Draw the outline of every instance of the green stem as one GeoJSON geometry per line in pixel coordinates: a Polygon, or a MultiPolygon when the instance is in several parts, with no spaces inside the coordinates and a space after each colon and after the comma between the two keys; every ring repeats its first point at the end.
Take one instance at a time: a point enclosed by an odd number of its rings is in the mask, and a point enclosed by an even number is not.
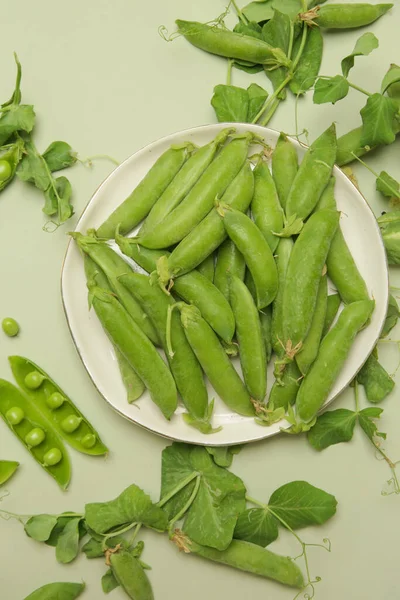
{"type": "Polygon", "coordinates": [[[300,60],[306,44],[308,32],[308,27],[306,23],[303,24],[302,38],[300,46],[297,54],[293,62],[292,66],[290,70],[293,74],[300,60]]]}
{"type": "Polygon", "coordinates": [[[119,529],[121,530],[114,531],[108,534],[104,535],[102,542],[102,549],[105,550],[107,549],[107,540],[113,537],[121,535],[126,532],[139,525],[139,523],[135,522],[133,522],[123,528],[119,529]]]}
{"type": "MultiPolygon", "coordinates": [[[[6,510],[0,510],[0,515],[3,514],[7,515],[10,518],[14,518],[22,522],[22,519],[29,519],[36,515],[23,515],[10,512],[6,510]]],[[[61,517],[63,517],[84,518],[84,514],[77,513],[71,512],[67,513],[69,512],[57,515],[50,515],[57,519],[61,517]]]]}
{"type": "Polygon", "coordinates": [[[198,472],[195,471],[189,475],[184,479],[172,490],[160,500],[157,504],[157,506],[161,508],[162,507],[174,496],[185,487],[194,479],[199,476],[198,472]]]}
{"type": "Polygon", "coordinates": [[[379,180],[383,181],[388,190],[392,193],[394,197],[396,197],[400,199],[400,192],[396,190],[389,184],[381,178],[380,174],[379,174],[371,167],[361,159],[353,152],[352,153],[352,154],[356,160],[360,163],[379,180]]]}
{"type": "Polygon", "coordinates": [[[92,160],[101,159],[109,160],[111,162],[117,166],[119,166],[121,163],[116,159],[115,158],[105,154],[98,154],[87,157],[86,159],[76,159],[84,165],[91,167],[93,166],[92,164],[92,160]]]}
{"type": "Polygon", "coordinates": [[[279,106],[281,101],[277,98],[275,98],[274,102],[271,108],[268,112],[267,114],[264,118],[260,123],[260,125],[265,126],[267,125],[279,106]]]}
{"type": "Polygon", "coordinates": [[[287,55],[289,59],[291,59],[292,51],[293,51],[294,37],[294,25],[292,20],[290,23],[290,35],[289,42],[288,51],[287,55]]]}
{"type": "Polygon", "coordinates": [[[248,20],[239,8],[235,0],[231,0],[231,4],[232,4],[237,14],[237,15],[242,23],[246,25],[248,24],[248,20]]]}
{"type": "Polygon", "coordinates": [[[142,526],[142,523],[138,523],[129,541],[129,545],[131,546],[136,538],[142,526]]]}
{"type": "Polygon", "coordinates": [[[347,81],[349,86],[354,89],[370,97],[373,95],[364,89],[360,87],[355,84],[351,83],[348,79],[347,81]]]}
{"type": "Polygon", "coordinates": [[[231,84],[232,70],[233,62],[235,62],[231,59],[229,59],[228,62],[228,69],[227,76],[226,85],[230,86],[231,84]]]}
{"type": "Polygon", "coordinates": [[[358,382],[356,378],[354,381],[354,395],[356,411],[355,411],[358,415],[359,411],[359,395],[358,382]]]}
{"type": "Polygon", "coordinates": [[[170,520],[168,529],[171,531],[175,523],[181,519],[190,507],[197,495],[199,489],[201,478],[198,474],[194,488],[191,495],[186,503],[178,513],[170,520]]]}

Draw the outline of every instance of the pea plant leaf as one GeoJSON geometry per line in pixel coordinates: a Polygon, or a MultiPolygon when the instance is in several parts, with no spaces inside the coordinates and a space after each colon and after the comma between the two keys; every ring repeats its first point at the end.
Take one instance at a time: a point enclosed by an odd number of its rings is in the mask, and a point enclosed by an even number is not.
{"type": "MultiPolygon", "coordinates": [[[[264,41],[265,41],[275,48],[280,48],[286,55],[288,52],[291,33],[291,26],[292,28],[290,17],[279,10],[274,10],[272,19],[269,20],[263,27],[262,32],[264,41]]],[[[271,70],[266,70],[266,75],[270,80],[275,91],[283,82],[287,74],[287,70],[283,67],[271,70]]],[[[278,97],[282,99],[286,98],[286,90],[284,89],[279,93],[278,97]]]]}
{"type": "Polygon", "coordinates": [[[262,27],[256,22],[250,22],[246,24],[240,21],[239,21],[234,28],[234,32],[253,37],[260,39],[263,39],[262,31],[262,27]]]}
{"type": "Polygon", "coordinates": [[[59,563],[66,564],[72,562],[76,557],[79,551],[79,523],[82,517],[77,517],[69,520],[59,537],[56,547],[56,558],[59,563]]]}
{"type": "Polygon", "coordinates": [[[393,99],[382,95],[377,92],[369,97],[365,106],[360,112],[363,124],[363,128],[360,142],[360,146],[374,146],[382,144],[391,144],[395,139],[395,133],[393,128],[394,118],[398,110],[396,103],[393,99]]]}
{"type": "Polygon", "coordinates": [[[273,17],[273,13],[272,0],[258,0],[251,2],[242,9],[242,12],[249,21],[259,23],[270,19],[273,17]]]}
{"type": "Polygon", "coordinates": [[[127,488],[115,499],[108,502],[92,503],[86,504],[85,509],[85,520],[90,529],[97,533],[105,533],[111,529],[134,523],[142,523],[146,526],[154,529],[158,531],[166,531],[168,524],[167,515],[162,509],[153,504],[149,496],[140,488],[133,484],[127,488]]]}
{"type": "Polygon", "coordinates": [[[46,162],[49,169],[52,172],[58,171],[73,166],[77,160],[77,155],[69,144],[63,141],[55,141],[49,145],[49,147],[44,151],[42,156],[46,162]]]}
{"type": "MultiPolygon", "coordinates": [[[[103,549],[102,542],[93,537],[91,537],[82,547],[82,551],[86,556],[86,558],[91,559],[97,558],[104,557],[104,553],[103,549]]],[[[113,548],[119,544],[122,548],[127,549],[129,548],[129,544],[127,540],[122,536],[117,536],[106,539],[106,544],[108,548],[113,548]]]]}
{"type": "Polygon", "coordinates": [[[393,380],[381,364],[379,363],[377,355],[372,353],[358,374],[357,379],[360,384],[364,386],[365,393],[368,401],[375,404],[381,402],[390,394],[393,389],[395,384],[393,380]]]}
{"type": "Polygon", "coordinates": [[[247,91],[242,88],[234,86],[221,84],[214,87],[214,94],[211,100],[211,104],[214,109],[219,122],[246,122],[249,108],[249,97],[247,91]]]}
{"type": "Polygon", "coordinates": [[[53,530],[57,523],[57,518],[52,515],[43,514],[39,515],[36,515],[30,518],[25,525],[24,529],[26,534],[33,539],[40,542],[44,542],[48,540],[53,530]]]}
{"type": "Polygon", "coordinates": [[[396,298],[392,295],[389,295],[389,300],[386,318],[380,337],[381,339],[386,337],[395,326],[400,316],[400,312],[396,298]]]}
{"type": "Polygon", "coordinates": [[[348,442],[352,439],[355,425],[357,420],[357,413],[348,409],[337,409],[332,411],[328,411],[319,416],[315,424],[307,434],[308,442],[317,450],[322,450],[332,445],[344,442],[348,442]]]}
{"type": "MultiPolygon", "coordinates": [[[[56,547],[60,536],[68,522],[75,517],[61,515],[57,519],[57,523],[53,529],[49,537],[45,542],[48,546],[56,547]]],[[[79,538],[82,539],[86,535],[87,531],[85,523],[83,519],[80,520],[78,529],[79,531],[79,538]]]]}
{"type": "Polygon", "coordinates": [[[46,214],[50,216],[58,214],[61,223],[62,223],[69,219],[74,213],[73,207],[71,203],[72,189],[70,182],[66,177],[61,176],[54,180],[47,190],[45,192],[45,204],[42,210],[46,214]]]}
{"type": "Polygon", "coordinates": [[[361,427],[369,439],[373,442],[375,437],[380,437],[386,440],[386,434],[378,431],[377,424],[376,426],[375,420],[379,419],[383,411],[384,410],[377,407],[371,407],[363,409],[359,413],[359,423],[361,427]]]}
{"type": "Polygon", "coordinates": [[[110,593],[112,591],[120,585],[116,579],[111,569],[111,568],[102,576],[101,583],[103,592],[106,594],[110,593]]]}
{"type": "Polygon", "coordinates": [[[194,478],[182,488],[179,492],[175,493],[169,501],[163,505],[163,509],[167,514],[169,519],[178,514],[188,501],[191,496],[194,489],[195,483],[194,479],[195,475],[195,471],[191,463],[190,457],[191,447],[187,445],[178,443],[175,443],[165,448],[162,453],[161,486],[161,493],[160,491],[161,500],[174,491],[179,486],[192,477],[194,478]]]}
{"type": "Polygon", "coordinates": [[[400,183],[392,177],[385,171],[382,171],[376,181],[376,190],[380,192],[384,196],[389,198],[396,197],[400,198],[400,183]]]}
{"type": "Polygon", "coordinates": [[[247,89],[248,97],[249,98],[248,111],[246,122],[252,122],[255,117],[258,113],[268,97],[268,92],[263,88],[256,83],[252,83],[247,89]]]}
{"type": "Polygon", "coordinates": [[[381,93],[383,94],[387,93],[390,97],[400,99],[400,67],[395,64],[391,64],[390,68],[383,78],[381,86],[381,93]]]}
{"type": "Polygon", "coordinates": [[[271,496],[268,505],[273,512],[284,521],[292,530],[310,525],[318,525],[323,523],[333,516],[336,511],[337,502],[334,496],[304,481],[295,481],[284,485],[277,489],[271,496]]]}
{"type": "Polygon", "coordinates": [[[23,131],[28,133],[32,131],[35,121],[35,113],[32,105],[19,105],[18,106],[14,106],[0,117],[0,146],[7,142],[10,137],[17,132],[23,131]]]}
{"type": "Polygon", "coordinates": [[[234,532],[234,538],[246,541],[265,547],[277,539],[278,535],[278,529],[277,520],[271,514],[267,508],[252,508],[245,511],[239,515],[234,532]]]}
{"type": "Polygon", "coordinates": [[[343,76],[347,78],[351,69],[354,67],[355,61],[355,57],[360,56],[366,56],[370,54],[373,50],[379,48],[379,42],[375,35],[371,32],[367,32],[362,35],[357,41],[355,46],[353,52],[342,60],[341,65],[343,76]]]}
{"type": "Polygon", "coordinates": [[[239,70],[241,70],[249,74],[255,74],[260,72],[264,70],[263,66],[262,65],[258,65],[245,62],[246,61],[235,60],[233,64],[233,66],[239,70]]]}
{"type": "Polygon", "coordinates": [[[238,445],[236,446],[229,446],[225,447],[221,446],[215,447],[205,447],[208,453],[212,456],[214,461],[218,466],[226,468],[231,466],[233,460],[233,456],[237,454],[242,450],[242,446],[238,445]]]}
{"type": "Polygon", "coordinates": [[[331,78],[319,78],[316,82],[314,89],[313,102],[316,104],[321,104],[330,102],[333,104],[347,96],[349,89],[349,85],[347,79],[340,75],[338,75],[331,78]]]}
{"type": "Polygon", "coordinates": [[[287,15],[293,20],[302,10],[302,4],[301,0],[272,0],[272,5],[275,11],[278,10],[287,15]]]}
{"type": "MultiPolygon", "coordinates": [[[[319,73],[322,60],[323,48],[323,37],[320,29],[317,27],[309,30],[306,45],[299,61],[293,77],[289,83],[289,88],[294,95],[303,94],[313,86],[319,73]]],[[[301,37],[299,37],[294,44],[293,57],[296,56],[301,44],[301,37]]]]}
{"type": "Polygon", "coordinates": [[[33,592],[23,600],[75,600],[83,591],[85,587],[85,583],[77,583],[61,582],[59,583],[51,583],[43,586],[33,592]]]}

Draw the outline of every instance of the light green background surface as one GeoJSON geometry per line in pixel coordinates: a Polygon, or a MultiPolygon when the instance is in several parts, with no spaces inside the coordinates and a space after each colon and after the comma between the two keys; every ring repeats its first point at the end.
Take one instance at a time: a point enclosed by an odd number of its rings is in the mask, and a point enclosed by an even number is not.
{"type": "MultiPolygon", "coordinates": [[[[23,66],[23,101],[35,105],[37,115],[36,142],[42,151],[53,139],[65,139],[83,156],[105,152],[121,160],[153,140],[178,130],[215,121],[209,102],[213,86],[226,80],[226,61],[195,50],[181,38],[168,45],[156,33],[160,23],[172,28],[175,17],[207,21],[223,11],[224,1],[155,0],[151,2],[95,0],[61,2],[20,0],[3,7],[0,42],[0,100],[5,101],[12,91],[15,74],[12,51],[17,50],[23,66]]],[[[25,184],[15,182],[0,196],[0,317],[13,316],[22,324],[18,339],[0,338],[0,376],[11,379],[6,356],[15,353],[28,356],[45,368],[74,400],[100,431],[111,452],[107,459],[94,459],[71,452],[73,476],[69,492],[63,494],[4,426],[0,424],[0,458],[20,460],[21,468],[7,488],[11,494],[0,502],[2,508],[21,513],[81,511],[85,502],[112,499],[133,481],[158,498],[161,452],[167,442],[130,424],[113,412],[96,392],[77,355],[66,324],[60,298],[60,273],[69,231],[97,186],[112,169],[109,163],[99,162],[91,171],[79,165],[68,173],[73,185],[76,216],[54,234],[43,233],[42,196],[25,184]]],[[[303,439],[282,436],[249,446],[234,461],[234,472],[243,477],[251,495],[265,501],[278,485],[300,478],[335,494],[339,502],[337,515],[326,525],[303,532],[305,540],[316,543],[328,536],[333,544],[331,554],[318,549],[310,549],[312,574],[323,577],[316,594],[322,600],[398,599],[398,548],[400,496],[381,497],[381,490],[390,474],[386,464],[377,460],[367,440],[356,431],[353,442],[330,448],[318,455],[303,439]]],[[[244,598],[286,600],[293,598],[291,589],[178,553],[165,536],[146,532],[144,560],[152,565],[151,579],[156,600],[240,599],[244,598]]],[[[88,587],[82,598],[96,600],[103,597],[99,581],[106,568],[101,560],[89,561],[83,556],[69,566],[57,565],[54,550],[28,539],[17,521],[0,521],[0,597],[4,600],[21,600],[37,587],[52,581],[86,581],[88,587]]],[[[380,39],[380,47],[370,58],[360,58],[350,79],[375,92],[389,64],[400,60],[397,51],[400,20],[400,7],[370,28],[380,39]]],[[[359,124],[359,111],[365,99],[352,90],[347,99],[334,106],[313,107],[310,97],[299,102],[299,128],[307,127],[312,139],[335,120],[340,134],[359,124]]],[[[340,59],[352,50],[360,31],[327,35],[321,74],[334,74],[340,70],[340,59]]],[[[388,433],[387,449],[390,457],[400,458],[398,389],[385,402],[381,428],[388,433]]],[[[369,161],[377,170],[386,169],[398,177],[399,141],[369,161]]],[[[361,189],[378,214],[386,205],[375,193],[373,178],[366,170],[355,168],[361,189]]],[[[293,99],[282,104],[270,126],[291,133],[295,132],[293,99]]],[[[382,345],[381,359],[390,372],[396,368],[398,356],[395,346],[382,345]]],[[[284,553],[299,554],[295,540],[285,534],[275,547],[284,553]]],[[[265,78],[234,71],[233,84],[242,85],[254,80],[269,87],[265,78]]],[[[352,393],[346,393],[333,406],[352,406],[352,393]]],[[[116,600],[126,598],[119,589],[111,596],[116,600]]]]}

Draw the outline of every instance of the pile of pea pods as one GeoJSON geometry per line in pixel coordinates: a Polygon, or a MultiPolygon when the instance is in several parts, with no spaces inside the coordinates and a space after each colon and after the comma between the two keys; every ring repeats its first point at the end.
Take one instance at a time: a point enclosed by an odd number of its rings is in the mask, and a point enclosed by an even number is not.
{"type": "Polygon", "coordinates": [[[332,174],[337,152],[336,130],[333,124],[309,148],[299,166],[295,145],[282,133],[272,154],[254,132],[239,134],[224,128],[212,142],[197,149],[190,142],[169,148],[161,155],[141,182],[96,231],[72,234],[84,255],[90,302],[115,349],[130,403],[137,400],[147,387],[152,400],[168,420],[177,409],[179,396],[187,411],[182,418],[204,433],[212,433],[213,402],[209,403],[204,374],[229,410],[267,425],[282,418],[289,406],[295,404],[299,423],[310,424],[328,396],[359,330],[367,324],[375,306],[341,232],[334,194],[335,181],[332,174]],[[135,272],[107,241],[115,240],[123,254],[132,259],[146,274],[135,272]],[[267,365],[274,355],[274,381],[267,399],[267,365]],[[242,379],[230,359],[239,353],[242,379]],[[328,276],[338,292],[328,296],[328,276]],[[142,223],[134,238],[125,235],[142,223]],[[335,323],[335,317],[342,301],[345,305],[335,323]],[[165,361],[157,348],[164,350],[165,361]]]}

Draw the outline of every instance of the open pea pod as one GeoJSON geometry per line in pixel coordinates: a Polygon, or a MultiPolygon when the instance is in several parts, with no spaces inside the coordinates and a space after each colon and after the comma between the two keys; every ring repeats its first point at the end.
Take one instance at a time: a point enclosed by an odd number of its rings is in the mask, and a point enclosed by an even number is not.
{"type": "Polygon", "coordinates": [[[19,463],[15,461],[1,460],[0,461],[0,486],[4,484],[6,482],[12,477],[19,466],[19,463]]]}
{"type": "Polygon", "coordinates": [[[18,138],[16,142],[0,147],[0,192],[11,182],[15,175],[17,167],[23,155],[24,143],[22,139],[18,138]]]}
{"type": "Polygon", "coordinates": [[[69,458],[63,443],[60,438],[36,407],[34,403],[12,384],[5,380],[0,379],[0,415],[8,426],[34,458],[56,481],[62,489],[66,489],[69,483],[71,475],[71,468],[69,458]]]}
{"type": "Polygon", "coordinates": [[[104,445],[95,429],[74,404],[61,389],[49,376],[45,371],[28,359],[20,356],[10,356],[9,361],[14,377],[18,384],[33,402],[36,408],[49,422],[54,429],[68,444],[81,453],[92,455],[103,455],[108,453],[108,448],[104,445]]]}

